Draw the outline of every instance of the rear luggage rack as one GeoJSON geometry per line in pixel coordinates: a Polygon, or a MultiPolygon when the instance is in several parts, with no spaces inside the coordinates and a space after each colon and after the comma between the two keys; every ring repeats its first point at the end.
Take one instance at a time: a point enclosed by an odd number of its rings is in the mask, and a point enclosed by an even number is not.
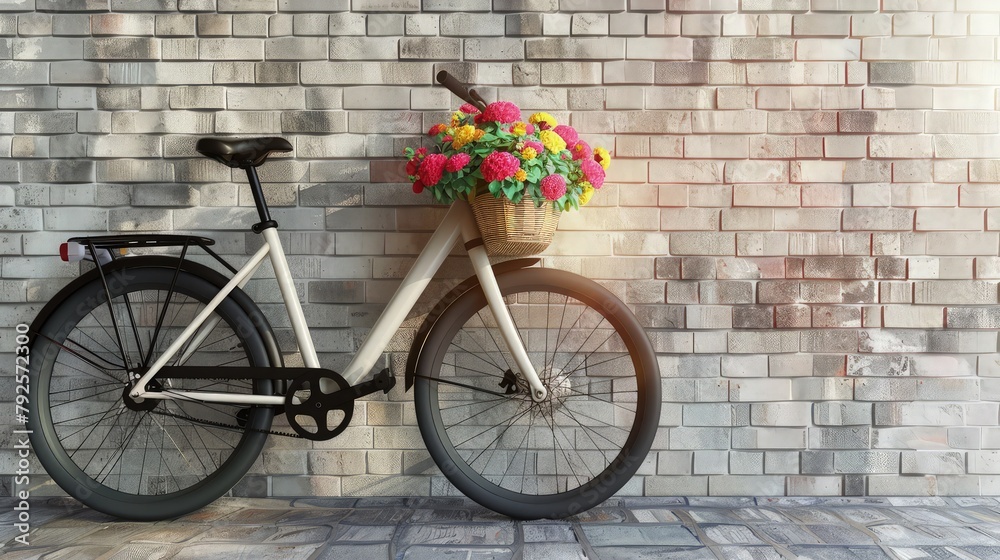
{"type": "Polygon", "coordinates": [[[60,246],[60,257],[66,262],[75,262],[84,258],[91,260],[103,265],[117,258],[124,253],[120,251],[134,248],[165,247],[178,246],[182,248],[180,257],[183,261],[189,247],[198,246],[234,274],[238,271],[208,246],[216,244],[213,239],[199,236],[158,234],[127,234],[120,235],[71,237],[60,246]]]}

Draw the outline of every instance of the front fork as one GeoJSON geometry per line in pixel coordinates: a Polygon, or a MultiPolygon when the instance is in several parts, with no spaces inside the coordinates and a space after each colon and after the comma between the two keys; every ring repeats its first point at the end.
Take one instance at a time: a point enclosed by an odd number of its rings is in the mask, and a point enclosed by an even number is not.
{"type": "Polygon", "coordinates": [[[479,231],[467,202],[457,201],[453,204],[466,206],[467,211],[459,213],[462,218],[461,230],[468,254],[485,295],[489,306],[498,324],[504,342],[510,351],[518,368],[531,389],[531,397],[536,403],[545,399],[547,392],[528,356],[500,290],[479,231]]]}

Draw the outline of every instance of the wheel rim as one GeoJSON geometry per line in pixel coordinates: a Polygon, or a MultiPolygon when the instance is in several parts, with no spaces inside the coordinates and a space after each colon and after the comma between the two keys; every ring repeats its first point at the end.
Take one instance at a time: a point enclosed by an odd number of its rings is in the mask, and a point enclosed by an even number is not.
{"type": "MultiPolygon", "coordinates": [[[[517,502],[544,503],[559,495],[577,496],[601,483],[608,471],[621,472],[645,413],[638,391],[643,381],[642,365],[624,328],[610,312],[602,312],[597,302],[572,290],[538,286],[515,289],[504,297],[531,360],[550,395],[539,404],[531,400],[522,377],[516,374],[517,394],[505,395],[515,363],[502,342],[496,324],[482,297],[470,306],[479,308],[461,325],[455,325],[444,338],[450,342],[440,347],[431,376],[436,382],[425,379],[433,422],[451,464],[482,490],[517,502]]],[[[453,483],[462,484],[461,477],[449,476],[453,483]]],[[[635,464],[623,468],[634,472],[635,464]]]]}
{"type": "MultiPolygon", "coordinates": [[[[183,417],[233,424],[241,407],[165,400],[150,408],[147,401],[128,403],[123,401],[126,373],[123,355],[127,355],[134,372],[140,372],[173,341],[203,305],[192,288],[181,278],[172,294],[163,288],[164,282],[122,281],[109,307],[103,292],[56,323],[69,326],[57,332],[45,332],[39,337],[47,344],[46,359],[39,379],[37,411],[44,437],[56,461],[68,473],[75,488],[63,488],[75,495],[92,492],[122,500],[133,500],[137,497],[165,499],[181,494],[196,493],[200,487],[220,474],[250,438],[262,438],[266,435],[186,421],[183,417]],[[126,352],[121,351],[111,318],[113,307],[126,352]],[[167,313],[161,313],[168,299],[167,313]]],[[[219,323],[185,363],[219,367],[263,364],[259,351],[247,347],[245,331],[252,323],[232,325],[228,317],[219,323]]],[[[251,394],[256,390],[249,380],[174,380],[162,380],[162,389],[227,391],[251,394]]],[[[270,411],[253,408],[247,425],[258,427],[269,426],[270,411]]],[[[230,317],[234,303],[224,303],[217,312],[230,317]]],[[[108,285],[115,287],[114,276],[108,285]]]]}

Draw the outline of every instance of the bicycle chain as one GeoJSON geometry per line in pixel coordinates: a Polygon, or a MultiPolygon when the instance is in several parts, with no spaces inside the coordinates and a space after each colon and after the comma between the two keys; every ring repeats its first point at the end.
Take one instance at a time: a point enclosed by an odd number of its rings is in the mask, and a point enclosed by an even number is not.
{"type": "Polygon", "coordinates": [[[234,429],[240,431],[251,431],[259,433],[295,438],[301,438],[301,436],[295,433],[289,433],[272,430],[265,430],[248,427],[241,427],[237,425],[231,425],[219,422],[191,417],[163,411],[154,410],[149,411],[155,414],[172,417],[206,425],[234,429]]]}

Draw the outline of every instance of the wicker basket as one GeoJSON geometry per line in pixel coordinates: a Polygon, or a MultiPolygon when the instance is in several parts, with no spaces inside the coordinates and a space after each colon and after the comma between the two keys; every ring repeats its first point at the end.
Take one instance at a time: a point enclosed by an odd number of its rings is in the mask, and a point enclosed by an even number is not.
{"type": "Polygon", "coordinates": [[[489,254],[505,256],[526,256],[536,254],[545,250],[551,242],[559,220],[560,214],[548,203],[536,208],[531,197],[526,197],[518,204],[513,204],[507,197],[495,198],[486,190],[471,198],[470,203],[489,254]]]}

